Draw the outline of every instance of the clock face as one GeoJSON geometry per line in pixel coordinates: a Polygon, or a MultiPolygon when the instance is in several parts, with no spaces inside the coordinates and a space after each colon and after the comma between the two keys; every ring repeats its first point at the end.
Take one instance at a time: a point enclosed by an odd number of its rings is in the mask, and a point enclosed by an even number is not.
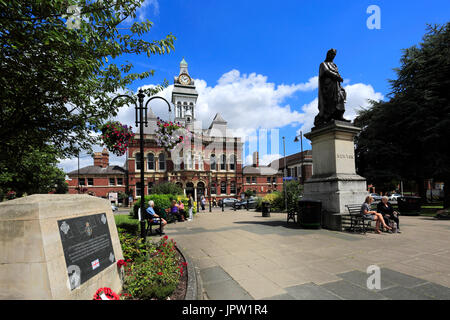
{"type": "Polygon", "coordinates": [[[180,83],[184,84],[186,85],[190,83],[190,77],[188,75],[184,74],[180,75],[179,79],[180,83]]]}

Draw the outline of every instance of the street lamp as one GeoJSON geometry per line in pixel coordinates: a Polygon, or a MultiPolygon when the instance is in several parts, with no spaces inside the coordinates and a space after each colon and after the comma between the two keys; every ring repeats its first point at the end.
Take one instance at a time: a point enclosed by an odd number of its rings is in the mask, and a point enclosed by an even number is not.
{"type": "Polygon", "coordinates": [[[158,96],[153,96],[147,100],[144,107],[144,101],[145,95],[142,89],[140,89],[137,95],[138,101],[133,97],[125,94],[116,96],[111,102],[111,107],[117,99],[121,98],[125,98],[131,100],[135,106],[135,122],[136,126],[139,126],[140,132],[140,171],[141,199],[140,204],[141,218],[140,222],[141,232],[141,238],[145,241],[146,236],[145,229],[145,220],[143,219],[144,213],[144,196],[145,192],[144,173],[144,129],[143,125],[148,126],[147,115],[147,107],[150,102],[154,99],[161,99],[165,101],[168,106],[169,112],[171,112],[170,104],[165,98],[158,96]]]}
{"type": "Polygon", "coordinates": [[[296,142],[300,141],[301,145],[301,166],[300,164],[301,171],[300,169],[301,174],[301,178],[300,181],[302,185],[304,181],[303,166],[304,158],[303,149],[303,145],[302,141],[303,136],[302,131],[300,131],[300,135],[297,135],[294,140],[294,142],[296,142]],[[300,140],[299,138],[300,136],[300,140]]]}
{"type": "Polygon", "coordinates": [[[283,177],[283,185],[284,189],[285,203],[285,207],[287,213],[287,193],[285,179],[285,173],[287,168],[286,167],[286,161],[285,144],[285,138],[284,136],[282,137],[283,141],[284,158],[283,177]]]}

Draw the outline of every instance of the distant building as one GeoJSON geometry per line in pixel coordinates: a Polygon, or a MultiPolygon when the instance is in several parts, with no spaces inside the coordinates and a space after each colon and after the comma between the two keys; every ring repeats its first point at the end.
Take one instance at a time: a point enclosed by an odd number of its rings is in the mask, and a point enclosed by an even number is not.
{"type": "MultiPolygon", "coordinates": [[[[94,153],[93,165],[84,167],[67,173],[68,179],[66,181],[68,184],[70,194],[84,193],[108,199],[110,194],[117,194],[120,192],[125,193],[126,187],[125,170],[123,167],[115,165],[109,165],[109,153],[105,148],[103,151],[94,153]]],[[[119,199],[112,201],[116,203],[119,202],[119,199]]]]}
{"type": "Polygon", "coordinates": [[[243,168],[243,192],[250,190],[254,192],[256,196],[260,197],[264,197],[266,195],[275,191],[282,191],[283,183],[283,176],[282,171],[277,168],[259,164],[259,156],[258,152],[253,152],[253,164],[243,168]]]}

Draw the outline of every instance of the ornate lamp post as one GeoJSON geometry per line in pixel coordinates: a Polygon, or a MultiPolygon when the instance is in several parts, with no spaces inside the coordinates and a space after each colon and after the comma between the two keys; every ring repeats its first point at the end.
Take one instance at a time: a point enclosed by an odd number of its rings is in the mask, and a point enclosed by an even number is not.
{"type": "Polygon", "coordinates": [[[300,141],[301,145],[301,162],[300,169],[301,167],[300,173],[301,171],[301,176],[300,183],[303,184],[304,182],[303,165],[304,160],[303,147],[302,139],[303,137],[302,131],[300,131],[300,135],[297,135],[294,140],[294,142],[296,142],[300,141]],[[299,138],[300,136],[300,140],[299,138]]]}
{"type": "Polygon", "coordinates": [[[144,173],[144,127],[142,126],[148,127],[147,114],[148,104],[154,99],[161,99],[165,101],[168,106],[169,112],[171,112],[170,104],[165,98],[158,96],[153,96],[149,98],[144,106],[144,101],[145,95],[142,89],[140,89],[137,95],[138,101],[133,97],[128,95],[120,95],[115,97],[111,102],[111,107],[115,101],[120,98],[125,98],[131,100],[135,106],[135,122],[136,126],[139,126],[140,132],[140,171],[141,199],[140,204],[141,218],[140,222],[141,234],[141,238],[145,241],[146,237],[146,233],[144,215],[144,196],[145,192],[144,173]]]}
{"type": "Polygon", "coordinates": [[[285,138],[284,136],[282,137],[283,141],[283,148],[284,152],[283,165],[284,165],[283,170],[283,185],[284,189],[285,203],[285,207],[287,213],[287,198],[286,181],[285,183],[286,177],[286,172],[287,168],[286,163],[285,143],[285,138]]]}

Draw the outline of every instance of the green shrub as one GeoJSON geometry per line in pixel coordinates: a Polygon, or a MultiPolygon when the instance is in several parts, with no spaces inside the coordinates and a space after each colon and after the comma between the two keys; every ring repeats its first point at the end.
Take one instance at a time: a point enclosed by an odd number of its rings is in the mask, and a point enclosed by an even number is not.
{"type": "MultiPolygon", "coordinates": [[[[165,209],[171,208],[172,200],[182,201],[185,207],[185,211],[188,212],[188,198],[184,196],[169,194],[151,194],[144,197],[145,201],[144,206],[145,209],[148,208],[148,204],[149,200],[153,200],[155,205],[154,204],[154,209],[157,214],[161,216],[169,222],[172,222],[167,219],[165,209]]],[[[138,199],[130,212],[130,214],[134,219],[138,219],[138,212],[140,205],[140,199],[138,199]]],[[[193,214],[197,213],[196,212],[196,204],[194,201],[193,210],[193,214]]]]}
{"type": "MultiPolygon", "coordinates": [[[[166,194],[150,194],[152,195],[148,195],[144,196],[144,209],[148,208],[148,204],[149,200],[153,200],[155,204],[154,207],[155,212],[159,215],[163,215],[165,214],[164,210],[171,207],[171,202],[172,200],[176,200],[176,195],[166,194]]],[[[140,199],[138,199],[133,206],[132,213],[133,217],[138,220],[138,211],[140,207],[140,199]]]]}
{"type": "Polygon", "coordinates": [[[259,198],[257,204],[257,211],[261,211],[262,209],[262,203],[265,202],[269,202],[271,207],[271,211],[282,211],[284,208],[284,200],[283,196],[281,192],[276,191],[266,195],[262,198],[259,198]]]}
{"type": "Polygon", "coordinates": [[[184,193],[183,189],[179,186],[174,183],[170,182],[165,182],[154,185],[151,190],[151,194],[160,194],[179,195],[183,195],[184,193]]]}

